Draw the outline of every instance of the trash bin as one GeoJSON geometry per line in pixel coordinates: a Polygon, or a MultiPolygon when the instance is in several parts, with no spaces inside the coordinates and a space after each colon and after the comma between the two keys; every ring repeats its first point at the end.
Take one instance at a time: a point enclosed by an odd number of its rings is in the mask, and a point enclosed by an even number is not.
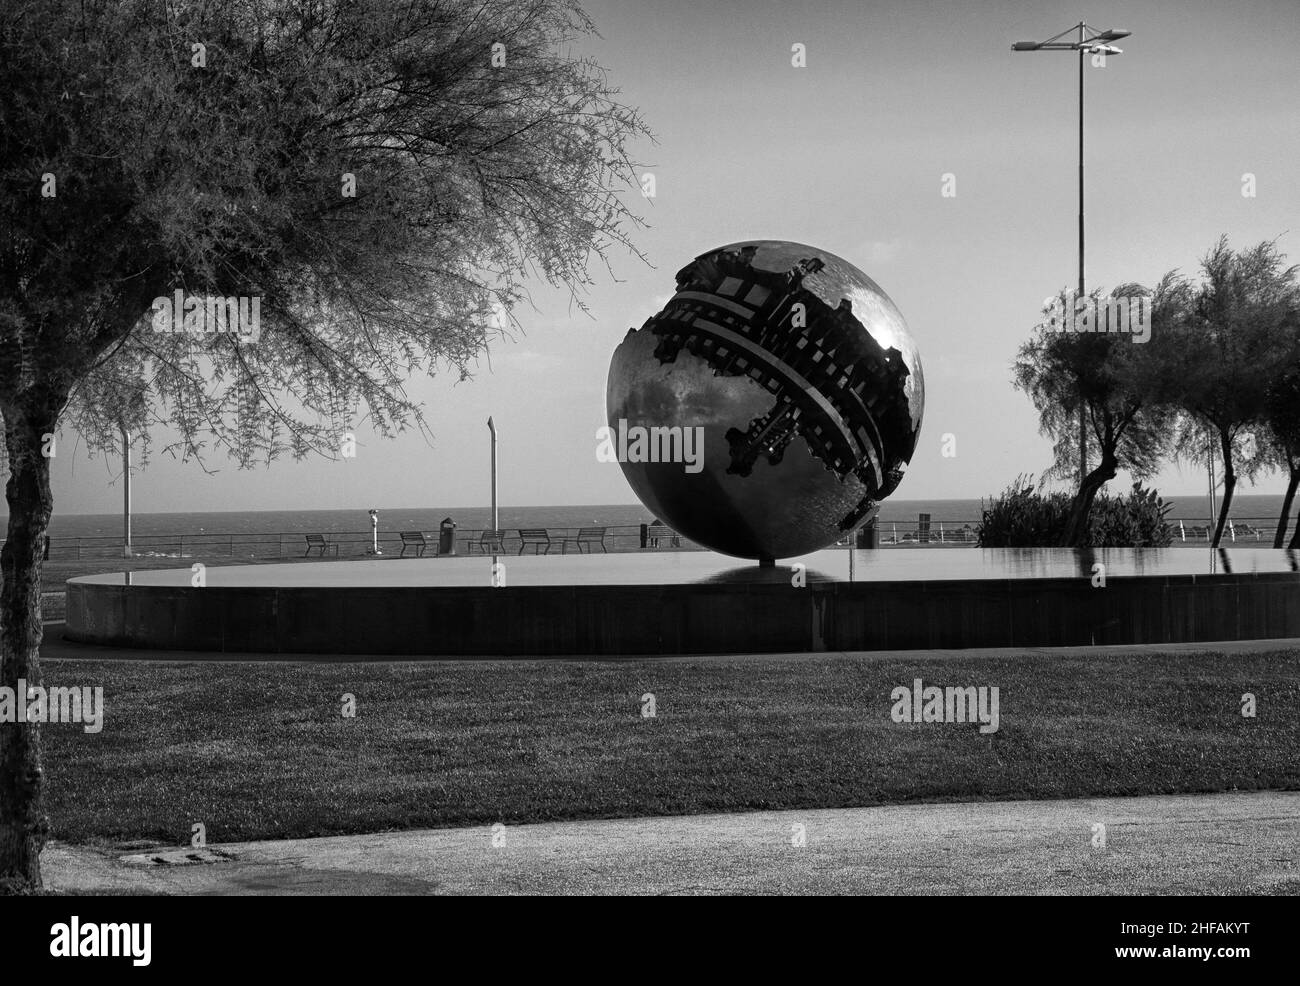
{"type": "Polygon", "coordinates": [[[860,549],[877,549],[879,542],[879,533],[876,521],[874,518],[856,531],[855,546],[860,549]]]}
{"type": "Polygon", "coordinates": [[[440,522],[439,535],[439,555],[456,555],[455,538],[456,524],[449,518],[445,518],[440,522]]]}

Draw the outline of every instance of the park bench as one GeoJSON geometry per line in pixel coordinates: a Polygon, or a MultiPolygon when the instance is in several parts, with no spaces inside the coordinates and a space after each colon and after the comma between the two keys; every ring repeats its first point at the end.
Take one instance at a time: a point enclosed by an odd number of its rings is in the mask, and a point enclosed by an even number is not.
{"type": "Polygon", "coordinates": [[[1264,532],[1262,529],[1254,527],[1248,523],[1244,522],[1237,524],[1231,524],[1234,539],[1239,538],[1243,539],[1252,536],[1259,541],[1264,532]]]}
{"type": "MultiPolygon", "coordinates": [[[[399,534],[402,542],[402,548],[399,557],[404,557],[406,551],[410,546],[416,549],[416,557],[422,557],[425,551],[430,545],[430,544],[424,532],[415,531],[417,532],[403,532],[399,534]]],[[[435,549],[436,554],[436,545],[434,545],[435,549]]]]}
{"type": "Polygon", "coordinates": [[[318,549],[320,550],[320,556],[323,557],[327,548],[332,548],[336,557],[338,554],[338,545],[327,540],[325,536],[321,534],[309,534],[305,536],[307,544],[307,549],[303,557],[309,556],[311,551],[318,549]]]}
{"type": "Polygon", "coordinates": [[[681,542],[680,536],[668,526],[663,524],[652,524],[647,526],[647,546],[652,547],[659,547],[660,539],[669,539],[672,547],[679,547],[681,542]]]}
{"type": "MultiPolygon", "coordinates": [[[[504,553],[504,531],[497,529],[485,529],[477,543],[480,550],[484,553],[504,553]]],[[[471,546],[476,542],[470,542],[471,546]]]]}
{"type": "Polygon", "coordinates": [[[968,525],[962,528],[957,528],[947,529],[941,532],[941,541],[946,542],[959,542],[963,543],[975,541],[977,539],[975,531],[968,525]]]}
{"type": "Polygon", "coordinates": [[[608,551],[604,542],[606,535],[607,527],[590,527],[588,528],[581,528],[576,536],[566,537],[562,539],[562,553],[567,553],[567,545],[571,543],[575,544],[580,553],[583,553],[583,545],[599,545],[604,553],[608,551]]]}
{"type": "Polygon", "coordinates": [[[521,540],[521,544],[518,554],[522,555],[527,546],[533,546],[535,554],[541,553],[540,549],[544,544],[546,548],[546,553],[550,553],[551,541],[548,531],[544,529],[518,529],[521,540]]]}

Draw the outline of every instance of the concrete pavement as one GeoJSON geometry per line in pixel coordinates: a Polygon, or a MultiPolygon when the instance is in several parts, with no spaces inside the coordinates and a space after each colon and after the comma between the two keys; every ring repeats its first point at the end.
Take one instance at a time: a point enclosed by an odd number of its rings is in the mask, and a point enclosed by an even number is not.
{"type": "Polygon", "coordinates": [[[935,804],[510,825],[213,845],[202,851],[179,847],[112,849],[49,845],[42,858],[46,883],[53,890],[90,894],[107,891],[158,894],[803,894],[1300,894],[1300,792],[1253,792],[1082,800],[935,804]]]}

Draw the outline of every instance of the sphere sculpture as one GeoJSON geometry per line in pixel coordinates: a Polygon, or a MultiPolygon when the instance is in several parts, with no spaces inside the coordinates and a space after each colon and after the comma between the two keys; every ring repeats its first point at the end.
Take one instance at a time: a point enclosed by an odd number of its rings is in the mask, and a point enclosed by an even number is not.
{"type": "Polygon", "coordinates": [[[640,500],[659,520],[692,541],[722,553],[765,561],[805,554],[835,542],[876,516],[880,502],[896,488],[915,448],[923,415],[924,385],[918,351],[897,308],[875,282],[845,260],[810,246],[786,241],[756,240],[728,245],[700,255],[677,274],[677,292],[659,313],[629,332],[612,357],[607,386],[608,431],[604,440],[640,500]]]}

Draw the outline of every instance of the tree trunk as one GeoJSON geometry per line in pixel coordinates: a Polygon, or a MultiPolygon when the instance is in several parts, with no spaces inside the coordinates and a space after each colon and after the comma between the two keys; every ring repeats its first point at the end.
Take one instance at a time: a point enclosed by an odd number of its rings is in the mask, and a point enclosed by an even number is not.
{"type": "MultiPolygon", "coordinates": [[[[16,703],[27,704],[28,694],[19,692],[20,678],[29,686],[40,685],[39,647],[42,639],[41,594],[43,544],[53,506],[49,477],[49,459],[42,455],[43,435],[55,433],[61,401],[43,399],[5,405],[4,426],[9,468],[6,495],[9,511],[7,537],[0,555],[0,685],[11,689],[16,703]]],[[[0,893],[30,893],[41,888],[40,853],[48,836],[48,821],[43,811],[39,732],[37,723],[0,723],[0,893]]]]}
{"type": "Polygon", "coordinates": [[[1300,550],[1300,511],[1297,511],[1296,526],[1293,532],[1291,540],[1289,543],[1288,548],[1292,550],[1300,550]]]}
{"type": "Polygon", "coordinates": [[[1227,523],[1236,480],[1235,472],[1232,461],[1231,441],[1225,432],[1220,432],[1221,446],[1223,457],[1223,493],[1220,512],[1211,547],[1219,547],[1227,523]]]}
{"type": "MultiPolygon", "coordinates": [[[[1283,548],[1290,518],[1290,512],[1298,486],[1300,486],[1300,463],[1291,468],[1288,484],[1281,509],[1274,540],[1273,547],[1278,549],[1283,548]]],[[[1292,547],[1296,546],[1293,539],[1292,547]]],[[[1296,534],[1300,534],[1299,528],[1296,534]]]]}
{"type": "Polygon", "coordinates": [[[1105,484],[1116,476],[1118,468],[1118,462],[1110,449],[1104,449],[1100,464],[1085,479],[1071,506],[1071,511],[1064,539],[1064,547],[1086,547],[1089,515],[1097,494],[1105,484]]]}

